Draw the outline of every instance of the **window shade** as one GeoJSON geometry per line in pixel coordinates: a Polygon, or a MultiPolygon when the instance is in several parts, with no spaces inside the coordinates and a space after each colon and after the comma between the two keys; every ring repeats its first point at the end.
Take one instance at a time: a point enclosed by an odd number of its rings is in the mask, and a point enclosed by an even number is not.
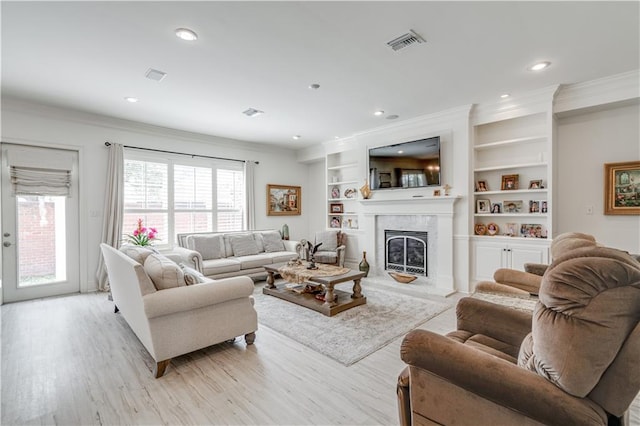
{"type": "Polygon", "coordinates": [[[71,178],[71,170],[41,169],[15,166],[11,166],[10,172],[13,195],[35,195],[70,196],[71,178]]]}

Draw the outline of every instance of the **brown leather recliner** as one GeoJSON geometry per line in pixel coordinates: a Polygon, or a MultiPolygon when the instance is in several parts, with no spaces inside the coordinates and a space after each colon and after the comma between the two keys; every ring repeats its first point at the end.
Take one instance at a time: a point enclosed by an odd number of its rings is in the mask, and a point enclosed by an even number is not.
{"type": "MultiPolygon", "coordinates": [[[[476,286],[476,290],[481,292],[502,293],[525,296],[529,294],[538,295],[542,277],[549,265],[529,263],[525,265],[525,271],[505,268],[501,268],[495,271],[493,277],[496,282],[486,281],[479,282],[476,286]]],[[[593,247],[597,245],[595,238],[591,235],[577,232],[567,232],[559,235],[553,239],[550,249],[552,260],[567,253],[572,250],[584,247],[593,247]]]]}
{"type": "Polygon", "coordinates": [[[626,412],[640,388],[640,263],[625,252],[605,247],[587,247],[570,251],[553,262],[543,277],[537,306],[532,314],[470,298],[461,299],[457,306],[457,330],[444,336],[422,330],[415,330],[406,335],[401,347],[401,357],[408,365],[400,375],[397,389],[401,424],[484,425],[601,425],[622,424],[626,412]]]}

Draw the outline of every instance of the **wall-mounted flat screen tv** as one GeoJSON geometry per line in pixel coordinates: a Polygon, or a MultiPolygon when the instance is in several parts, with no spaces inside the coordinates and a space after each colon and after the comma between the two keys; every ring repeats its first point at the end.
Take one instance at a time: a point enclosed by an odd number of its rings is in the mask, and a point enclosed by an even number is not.
{"type": "Polygon", "coordinates": [[[441,181],[440,136],[428,138],[369,149],[369,186],[374,190],[401,188],[415,188],[431,186],[439,186],[441,181]]]}

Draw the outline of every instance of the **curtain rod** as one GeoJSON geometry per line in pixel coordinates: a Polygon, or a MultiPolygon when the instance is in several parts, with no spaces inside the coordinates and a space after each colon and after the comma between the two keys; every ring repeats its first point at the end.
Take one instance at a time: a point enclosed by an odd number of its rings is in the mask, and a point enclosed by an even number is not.
{"type": "MultiPolygon", "coordinates": [[[[246,163],[246,160],[242,160],[227,158],[211,156],[200,155],[196,154],[190,154],[172,151],[162,150],[157,149],[145,148],[124,145],[125,148],[136,149],[164,153],[181,155],[185,155],[193,157],[198,157],[205,158],[222,160],[239,162],[246,163]]],[[[111,142],[106,141],[104,146],[111,146],[111,142]]],[[[255,164],[259,164],[259,161],[256,161],[255,164]]]]}

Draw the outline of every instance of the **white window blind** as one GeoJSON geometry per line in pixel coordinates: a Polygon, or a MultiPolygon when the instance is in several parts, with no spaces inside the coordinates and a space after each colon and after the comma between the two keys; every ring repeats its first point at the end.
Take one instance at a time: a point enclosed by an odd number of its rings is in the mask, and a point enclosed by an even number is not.
{"type": "Polygon", "coordinates": [[[37,169],[27,168],[15,166],[11,166],[10,172],[13,195],[31,195],[70,196],[71,178],[71,170],[59,170],[37,169]]]}
{"type": "Polygon", "coordinates": [[[245,203],[244,173],[242,163],[238,162],[204,159],[125,150],[125,172],[124,191],[125,195],[124,234],[131,233],[136,228],[138,219],[143,219],[144,226],[157,228],[159,234],[155,245],[168,245],[176,242],[176,234],[189,232],[232,231],[244,229],[245,203]]]}
{"type": "Polygon", "coordinates": [[[11,186],[13,194],[28,195],[70,196],[71,180],[71,173],[73,169],[73,152],[64,150],[50,150],[45,153],[28,149],[15,148],[8,156],[8,165],[10,169],[11,186]]]}

